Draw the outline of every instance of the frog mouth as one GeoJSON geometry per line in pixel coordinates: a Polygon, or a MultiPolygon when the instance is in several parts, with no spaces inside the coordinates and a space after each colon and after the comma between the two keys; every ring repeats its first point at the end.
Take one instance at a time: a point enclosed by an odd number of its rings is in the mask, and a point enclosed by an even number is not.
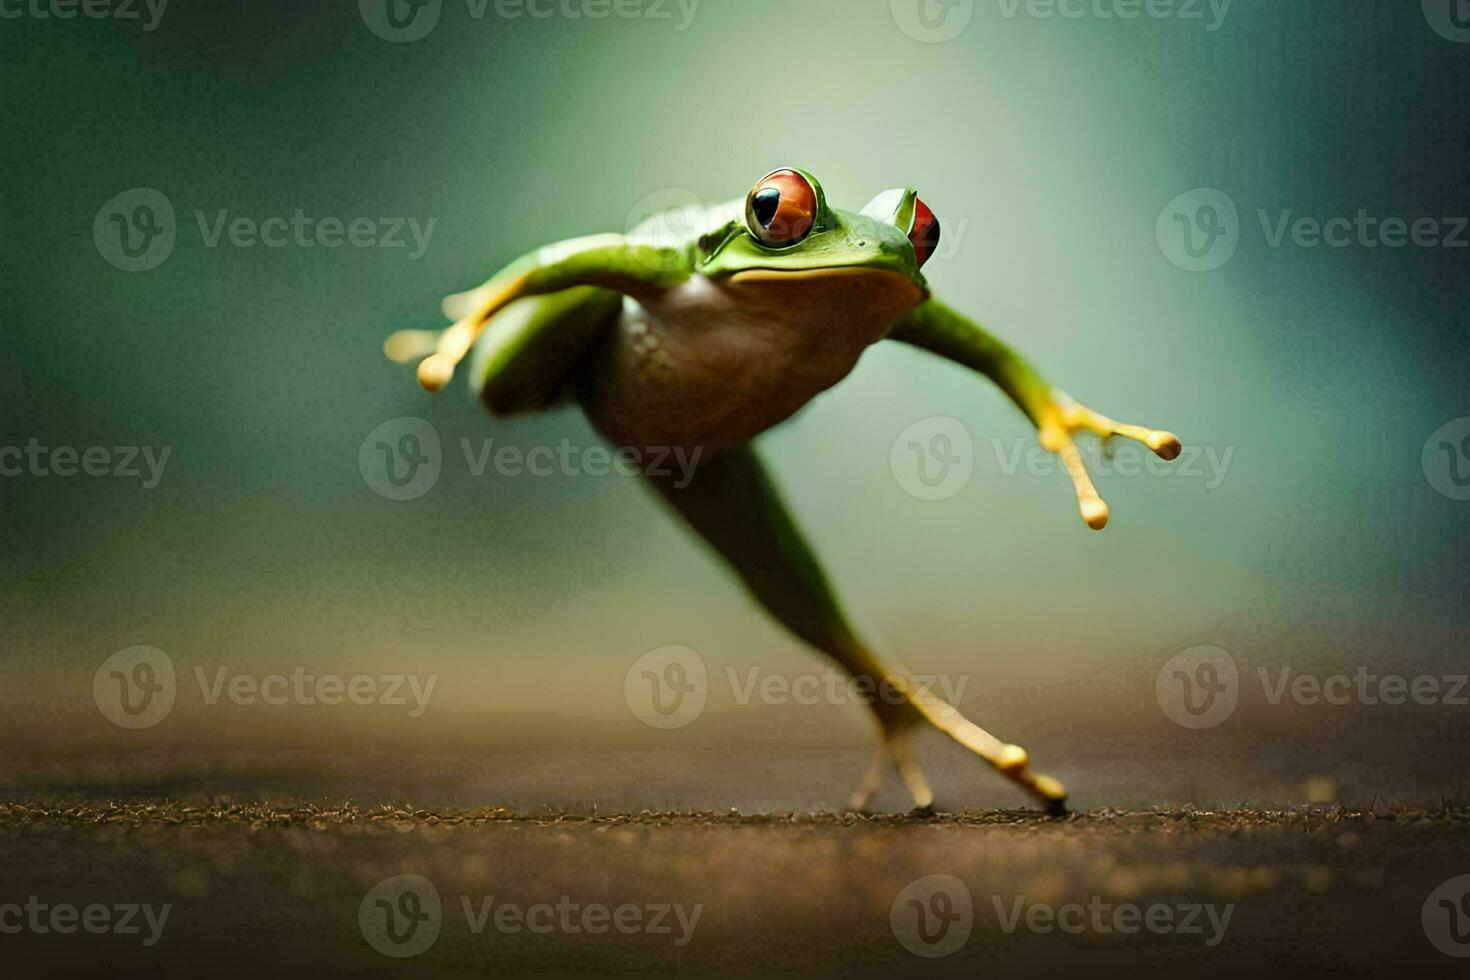
{"type": "Polygon", "coordinates": [[[888,269],[859,266],[834,266],[795,270],[751,269],[734,273],[729,279],[730,284],[742,286],[769,284],[792,286],[817,283],[855,289],[874,290],[883,293],[900,295],[917,301],[927,296],[928,292],[925,287],[904,274],[888,269]]]}

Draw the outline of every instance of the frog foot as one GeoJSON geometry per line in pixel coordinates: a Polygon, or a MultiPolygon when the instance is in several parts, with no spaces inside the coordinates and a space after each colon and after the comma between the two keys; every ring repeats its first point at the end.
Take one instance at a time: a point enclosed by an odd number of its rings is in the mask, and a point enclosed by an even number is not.
{"type": "Polygon", "coordinates": [[[396,332],[387,338],[383,346],[384,353],[392,363],[405,365],[430,355],[436,350],[443,331],[410,329],[396,332]]]}
{"type": "Polygon", "coordinates": [[[1003,741],[968,719],[950,704],[921,687],[912,692],[912,703],[922,717],[949,738],[992,765],[1000,773],[1027,791],[1039,801],[1051,816],[1066,814],[1067,791],[1059,779],[1031,770],[1029,753],[1021,746],[1003,741]]]}
{"type": "MultiPolygon", "coordinates": [[[[1004,743],[965,718],[957,711],[939,699],[921,695],[914,702],[922,717],[955,741],[991,764],[1002,774],[1035,796],[1051,816],[1066,816],[1067,790],[1056,778],[1031,771],[1029,755],[1021,746],[1004,743]]],[[[912,750],[909,727],[882,727],[880,739],[871,764],[859,787],[850,797],[849,810],[860,813],[870,812],[871,802],[881,786],[885,772],[890,766],[897,772],[913,798],[915,815],[934,815],[934,797],[912,750]]]]}
{"type": "Polygon", "coordinates": [[[417,374],[422,387],[432,393],[443,389],[452,378],[456,367],[469,351],[483,326],[475,316],[459,321],[442,331],[418,330],[405,330],[394,333],[384,342],[384,354],[395,363],[406,364],[421,358],[417,374]]]}
{"type": "Polygon", "coordinates": [[[849,810],[860,813],[869,813],[871,802],[881,786],[885,772],[891,764],[913,797],[915,813],[932,814],[934,810],[934,798],[912,749],[909,731],[904,728],[891,729],[886,727],[881,730],[880,739],[871,764],[859,787],[850,797],[849,810]]]}
{"type": "Polygon", "coordinates": [[[445,298],[443,305],[446,314],[454,317],[454,323],[442,330],[409,329],[395,332],[384,342],[384,353],[393,363],[408,364],[418,360],[417,376],[422,388],[432,393],[442,390],[451,380],[459,363],[466,357],[493,314],[517,296],[524,283],[524,276],[503,285],[496,286],[495,281],[473,290],[445,298]]]}
{"type": "Polygon", "coordinates": [[[1073,437],[1078,432],[1091,432],[1106,440],[1118,436],[1142,443],[1163,460],[1174,460],[1181,452],[1180,439],[1170,432],[1117,422],[1080,404],[1062,392],[1054,392],[1049,405],[1044,411],[1038,427],[1042,447],[1059,456],[1073,484],[1083,520],[1093,530],[1102,530],[1109,521],[1109,507],[1094,487],[1073,437]]]}

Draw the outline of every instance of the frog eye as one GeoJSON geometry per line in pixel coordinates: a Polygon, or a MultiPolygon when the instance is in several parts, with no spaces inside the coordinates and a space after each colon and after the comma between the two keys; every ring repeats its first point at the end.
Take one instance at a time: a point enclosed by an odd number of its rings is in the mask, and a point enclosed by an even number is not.
{"type": "Polygon", "coordinates": [[[747,200],[746,221],[751,234],[762,244],[776,248],[789,247],[805,239],[812,229],[816,219],[817,199],[816,193],[808,180],[793,170],[776,170],[763,178],[752,190],[747,200]]]}
{"type": "Polygon", "coordinates": [[[914,216],[913,225],[908,234],[908,238],[913,246],[918,266],[922,267],[934,253],[939,245],[941,232],[939,221],[922,199],[914,198],[914,216]]]}

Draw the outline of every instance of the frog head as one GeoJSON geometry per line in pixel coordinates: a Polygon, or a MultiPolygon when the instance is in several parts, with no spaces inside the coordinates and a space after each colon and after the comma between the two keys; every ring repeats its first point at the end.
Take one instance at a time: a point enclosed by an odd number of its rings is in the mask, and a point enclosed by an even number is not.
{"type": "Polygon", "coordinates": [[[829,207],[820,182],[811,173],[795,168],[782,168],[760,178],[747,196],[743,223],[736,220],[700,242],[699,272],[713,279],[789,274],[807,279],[883,278],[921,298],[928,295],[927,283],[920,270],[939,245],[939,223],[912,187],[885,191],[856,214],[829,207]]]}

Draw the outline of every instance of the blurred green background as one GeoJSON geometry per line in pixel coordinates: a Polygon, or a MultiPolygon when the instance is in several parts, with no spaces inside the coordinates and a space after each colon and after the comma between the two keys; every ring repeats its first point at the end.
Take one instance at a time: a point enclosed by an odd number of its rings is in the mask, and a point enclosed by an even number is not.
{"type": "MultiPolygon", "coordinates": [[[[832,203],[855,211],[881,189],[912,183],[943,219],[948,237],[926,272],[939,296],[980,318],[1079,399],[1121,418],[1172,429],[1205,455],[1185,474],[1098,477],[1114,523],[1100,536],[1082,527],[1064,475],[1005,474],[1001,461],[1035,437],[989,382],[910,349],[874,348],[851,378],[765,442],[792,503],[862,625],[916,671],[968,678],[964,707],[1099,800],[1286,795],[1320,772],[1348,788],[1434,797],[1466,788],[1452,760],[1470,744],[1469,708],[1309,710],[1247,703],[1229,726],[1203,733],[1172,726],[1154,700],[1154,674],[1178,650],[1214,643],[1241,663],[1323,671],[1465,671],[1468,504],[1435,492],[1420,463],[1430,433],[1467,413],[1467,248],[1273,247],[1257,216],[1465,216],[1470,46],[1437,34],[1419,5],[1245,0],[1191,17],[1044,16],[995,0],[951,7],[958,37],[936,43],[887,0],[713,0],[618,7],[637,16],[507,16],[445,0],[433,31],[407,44],[378,37],[369,5],[266,0],[169,5],[158,22],[20,17],[0,23],[6,91],[0,445],[171,447],[163,479],[0,477],[0,656],[7,785],[78,787],[134,777],[201,780],[319,772],[360,756],[385,792],[409,793],[431,771],[439,792],[490,798],[834,805],[860,773],[869,733],[861,710],[735,703],[725,668],[800,675],[822,664],[770,624],[632,478],[472,476],[459,445],[595,445],[576,410],[494,422],[459,387],[432,398],[379,352],[391,329],[439,326],[438,301],[541,243],[626,226],[650,195],[736,198],[773,166],[801,165],[821,177],[832,203]],[[437,674],[431,710],[203,705],[191,671],[293,671],[437,674]],[[292,217],[413,219],[432,230],[422,257],[407,247],[209,247],[197,219],[292,217]],[[623,702],[623,674],[643,652],[672,643],[698,649],[713,677],[709,711],[681,733],[647,729],[623,702]],[[92,674],[110,653],[139,643],[166,650],[181,674],[179,702],[166,723],[133,733],[107,723],[91,699],[92,674]],[[358,470],[359,447],[372,429],[402,415],[428,419],[444,444],[443,474],[427,496],[398,503],[374,493],[358,470]],[[974,437],[974,478],[957,497],[930,503],[907,494],[888,466],[893,440],[917,420],[958,418],[974,437]],[[1239,208],[1239,250],[1221,269],[1184,272],[1161,249],[1155,225],[1169,201],[1199,186],[1222,189],[1239,208]],[[165,263],[142,273],[115,269],[94,244],[93,220],[115,194],[156,188],[175,209],[178,239],[165,263]]],[[[1015,802],[1010,789],[949,754],[940,794],[957,802],[1015,802]]]]}

